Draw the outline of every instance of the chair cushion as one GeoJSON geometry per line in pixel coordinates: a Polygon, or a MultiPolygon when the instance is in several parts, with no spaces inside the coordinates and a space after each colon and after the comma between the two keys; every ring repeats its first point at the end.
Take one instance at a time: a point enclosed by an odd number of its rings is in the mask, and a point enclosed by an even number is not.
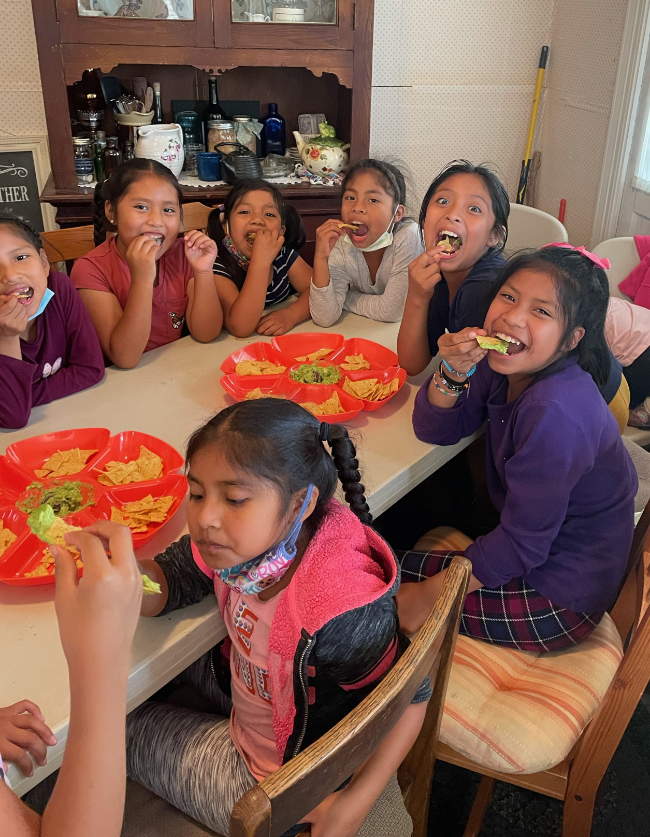
{"type": "Polygon", "coordinates": [[[622,643],[612,620],[607,613],[593,632],[576,646],[559,652],[533,653],[498,646],[463,636],[458,637],[446,698],[440,737],[445,744],[484,767],[506,773],[535,773],[551,768],[565,759],[602,700],[623,656],[622,643]]]}

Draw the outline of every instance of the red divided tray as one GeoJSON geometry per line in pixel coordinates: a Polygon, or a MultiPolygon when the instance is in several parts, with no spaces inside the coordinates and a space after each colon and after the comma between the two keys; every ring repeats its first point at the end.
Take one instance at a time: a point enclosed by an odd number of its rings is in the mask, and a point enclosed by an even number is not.
{"type": "Polygon", "coordinates": [[[296,402],[307,400],[322,404],[335,389],[347,413],[325,418],[331,423],[346,421],[355,416],[362,410],[375,411],[390,401],[394,394],[379,402],[357,399],[342,390],[345,377],[355,380],[376,377],[385,384],[397,376],[400,390],[405,383],[406,372],[398,367],[398,354],[377,343],[363,338],[354,338],[347,340],[339,333],[311,333],[284,335],[273,338],[271,343],[256,342],[234,353],[222,363],[221,370],[226,374],[219,380],[224,390],[236,400],[243,400],[248,392],[259,387],[267,395],[283,395],[296,402]],[[344,364],[346,356],[362,354],[370,364],[370,369],[352,373],[340,368],[342,376],[336,385],[308,385],[293,381],[290,377],[290,372],[302,364],[296,358],[310,354],[322,348],[332,348],[332,355],[318,363],[323,366],[344,364]],[[235,363],[245,359],[260,360],[269,360],[288,367],[283,375],[250,376],[236,376],[235,363]]]}
{"type": "Polygon", "coordinates": [[[6,456],[0,456],[0,520],[19,537],[0,557],[0,582],[15,585],[40,585],[54,583],[54,575],[25,578],[25,574],[38,566],[46,545],[32,534],[27,525],[27,515],[16,508],[15,502],[26,497],[28,486],[35,481],[47,485],[66,480],[78,481],[87,485],[89,491],[93,490],[96,503],[65,518],[72,525],[87,526],[98,520],[110,519],[111,506],[121,507],[124,503],[141,499],[150,494],[156,497],[168,495],[175,497],[165,522],[158,524],[149,524],[149,531],[133,535],[135,549],[143,545],[169,521],[182,504],[187,488],[186,478],[179,473],[184,461],[179,453],[167,443],[155,437],[134,431],[127,431],[111,437],[107,428],[89,428],[47,434],[18,442],[7,448],[6,456]],[[97,481],[97,475],[110,460],[127,462],[138,457],[141,444],[163,459],[163,475],[160,479],[119,486],[105,487],[97,481]],[[83,470],[77,474],[55,479],[40,479],[35,476],[34,469],[40,469],[44,461],[58,450],[76,449],[97,449],[98,453],[90,458],[83,470]]]}

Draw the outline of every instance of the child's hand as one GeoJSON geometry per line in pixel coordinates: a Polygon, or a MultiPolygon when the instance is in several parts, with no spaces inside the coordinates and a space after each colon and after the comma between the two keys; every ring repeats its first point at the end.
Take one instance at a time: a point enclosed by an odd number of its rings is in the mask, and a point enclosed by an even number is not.
{"type": "Polygon", "coordinates": [[[56,577],[55,606],[63,649],[68,662],[71,676],[88,677],[96,666],[111,666],[118,674],[128,667],[131,645],[138,620],[142,595],[142,580],[134,553],[130,530],[123,525],[102,520],[83,530],[66,533],[66,541],[80,550],[84,566],[84,576],[79,580],[76,564],[70,552],[59,545],[49,547],[55,559],[56,577]],[[110,549],[111,559],[106,555],[105,546],[110,549]]]}
{"type": "Polygon", "coordinates": [[[440,261],[440,249],[436,248],[423,253],[410,263],[408,269],[409,282],[408,287],[408,293],[428,303],[432,296],[436,285],[441,280],[440,261]]]}
{"type": "Polygon", "coordinates": [[[478,328],[466,328],[455,334],[442,334],[438,342],[439,355],[458,373],[464,374],[481,361],[487,355],[487,350],[481,348],[476,340],[476,336],[486,336],[486,330],[478,328]]]}
{"type": "Polygon", "coordinates": [[[289,309],[291,306],[272,312],[261,318],[256,330],[258,334],[270,335],[279,335],[287,332],[297,324],[289,309]]]}
{"type": "Polygon", "coordinates": [[[338,219],[328,219],[324,224],[317,228],[316,233],[315,258],[321,258],[328,259],[331,252],[339,238],[345,235],[348,229],[342,229],[338,227],[342,222],[338,219]]]}
{"type": "Polygon", "coordinates": [[[31,776],[33,772],[33,765],[29,754],[31,754],[39,765],[45,765],[47,760],[47,752],[46,745],[51,746],[56,744],[56,737],[45,723],[44,718],[38,706],[29,700],[22,700],[8,707],[0,708],[0,753],[5,761],[15,763],[25,776],[31,776]]]}
{"type": "Polygon", "coordinates": [[[184,238],[185,248],[185,255],[194,272],[205,273],[211,273],[214,262],[217,256],[217,245],[212,239],[198,230],[194,230],[185,234],[184,238]]]}
{"type": "Polygon", "coordinates": [[[153,236],[144,234],[136,237],[130,244],[126,251],[125,258],[129,267],[132,281],[145,280],[155,281],[156,273],[156,257],[161,247],[153,236]]]}
{"type": "Polygon", "coordinates": [[[9,338],[17,337],[25,331],[28,325],[29,319],[29,314],[26,308],[20,304],[16,295],[12,294],[0,295],[0,337],[9,338]]]}
{"type": "Polygon", "coordinates": [[[304,818],[304,822],[309,822],[311,826],[311,837],[355,837],[362,825],[367,812],[359,810],[360,806],[348,799],[345,789],[332,793],[328,796],[308,815],[304,818]]]}
{"type": "Polygon", "coordinates": [[[262,228],[256,231],[256,237],[252,244],[252,250],[251,261],[260,262],[270,266],[280,251],[285,241],[284,236],[277,231],[262,228]]]}

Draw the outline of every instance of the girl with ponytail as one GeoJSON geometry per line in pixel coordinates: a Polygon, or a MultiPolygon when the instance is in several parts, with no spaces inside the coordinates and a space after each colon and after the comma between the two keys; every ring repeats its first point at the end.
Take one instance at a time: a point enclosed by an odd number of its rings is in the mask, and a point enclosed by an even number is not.
{"type": "Polygon", "coordinates": [[[269,336],[283,334],[309,317],[309,289],[312,269],[296,252],[305,244],[305,232],[299,215],[295,208],[285,204],[278,189],[262,179],[240,180],[229,192],[224,204],[209,215],[208,233],[217,245],[218,254],[214,264],[215,279],[224,313],[224,323],[230,334],[244,338],[255,332],[269,336]],[[264,315],[264,308],[286,301],[295,292],[299,298],[283,308],[264,315]]]}
{"type": "MultiPolygon", "coordinates": [[[[226,834],[233,802],[334,726],[375,687],[403,653],[409,642],[400,630],[394,597],[400,581],[394,553],[373,529],[353,443],[342,425],[327,425],[293,402],[265,399],[238,403],[217,414],[190,437],[186,460],[190,492],[187,516],[189,533],[152,561],[142,561],[142,570],[161,585],[161,594],[148,596],[141,611],[146,616],[162,615],[197,602],[214,593],[228,631],[228,639],[188,668],[184,676],[199,690],[209,714],[158,702],[145,703],[128,716],[128,774],[219,834],[226,834]],[[349,509],[333,497],[340,481],[349,509]]],[[[417,736],[431,690],[426,680],[401,720],[345,788],[330,796],[306,818],[315,833],[352,837],[417,736]]]]}

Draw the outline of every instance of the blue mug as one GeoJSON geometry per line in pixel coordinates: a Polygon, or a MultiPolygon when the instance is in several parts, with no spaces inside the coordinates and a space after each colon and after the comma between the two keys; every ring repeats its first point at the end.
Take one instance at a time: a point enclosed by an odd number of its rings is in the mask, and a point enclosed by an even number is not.
{"type": "Polygon", "coordinates": [[[196,158],[198,177],[201,181],[218,181],[222,179],[221,168],[221,164],[222,154],[214,151],[198,152],[196,158]]]}

